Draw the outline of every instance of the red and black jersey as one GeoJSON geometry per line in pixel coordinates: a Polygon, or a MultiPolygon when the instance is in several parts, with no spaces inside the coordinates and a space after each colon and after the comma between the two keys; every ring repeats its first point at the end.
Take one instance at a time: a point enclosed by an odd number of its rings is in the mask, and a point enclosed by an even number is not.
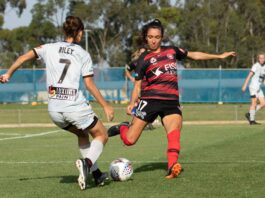
{"type": "Polygon", "coordinates": [[[161,50],[157,53],[151,52],[145,52],[139,57],[135,71],[136,72],[135,79],[140,80],[144,79],[147,81],[147,85],[141,90],[141,99],[149,99],[172,100],[179,100],[178,80],[177,69],[177,61],[181,60],[187,57],[187,51],[181,48],[173,46],[161,46],[161,50]]]}

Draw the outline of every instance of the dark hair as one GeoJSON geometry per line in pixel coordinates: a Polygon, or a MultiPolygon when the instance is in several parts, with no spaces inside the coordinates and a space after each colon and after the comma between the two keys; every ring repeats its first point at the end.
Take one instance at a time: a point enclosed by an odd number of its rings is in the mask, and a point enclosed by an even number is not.
{"type": "Polygon", "coordinates": [[[158,19],[154,19],[154,20],[143,26],[142,31],[142,36],[144,41],[146,42],[146,38],[148,30],[151,28],[155,28],[160,29],[162,38],[164,34],[164,29],[162,25],[160,20],[158,19]]]}
{"type": "Polygon", "coordinates": [[[83,23],[79,17],[73,16],[67,16],[64,23],[63,24],[63,30],[64,32],[66,37],[73,37],[75,41],[75,39],[79,31],[83,31],[84,30],[84,26],[83,23]]]}

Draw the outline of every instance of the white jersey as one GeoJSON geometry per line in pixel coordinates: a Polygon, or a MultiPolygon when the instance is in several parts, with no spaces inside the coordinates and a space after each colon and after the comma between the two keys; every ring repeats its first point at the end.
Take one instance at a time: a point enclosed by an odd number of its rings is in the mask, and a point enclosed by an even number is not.
{"type": "Polygon", "coordinates": [[[262,85],[265,78],[265,65],[261,65],[261,64],[257,62],[258,63],[256,63],[252,66],[251,71],[255,74],[252,77],[250,82],[249,87],[253,89],[259,90],[261,86],[262,85]]]}
{"type": "Polygon", "coordinates": [[[48,111],[65,112],[69,112],[80,111],[81,109],[88,108],[85,98],[79,88],[80,77],[83,76],[93,75],[93,71],[92,62],[90,55],[80,46],[76,44],[64,42],[56,42],[58,43],[53,43],[42,45],[39,47],[33,49],[37,57],[43,59],[46,65],[47,80],[48,102],[48,111]]]}

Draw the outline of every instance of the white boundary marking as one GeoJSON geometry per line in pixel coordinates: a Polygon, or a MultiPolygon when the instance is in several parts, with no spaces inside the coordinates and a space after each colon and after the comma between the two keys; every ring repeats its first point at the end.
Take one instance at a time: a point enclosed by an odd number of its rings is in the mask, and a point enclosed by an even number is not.
{"type": "MultiPolygon", "coordinates": [[[[251,160],[247,161],[183,161],[179,163],[184,164],[252,164],[257,163],[261,164],[265,163],[265,161],[263,160],[251,160]]],[[[0,161],[0,164],[67,164],[74,164],[75,161],[74,160],[72,161],[0,161]]],[[[158,163],[167,163],[167,161],[130,161],[134,164],[141,164],[158,163]]],[[[102,163],[111,163],[111,161],[99,161],[102,163]]]]}
{"type": "Polygon", "coordinates": [[[51,131],[45,132],[34,134],[27,134],[22,136],[12,137],[5,138],[1,138],[0,141],[9,140],[18,139],[22,139],[35,137],[42,136],[50,134],[59,132],[60,131],[62,130],[54,130],[56,131],[51,131]]]}

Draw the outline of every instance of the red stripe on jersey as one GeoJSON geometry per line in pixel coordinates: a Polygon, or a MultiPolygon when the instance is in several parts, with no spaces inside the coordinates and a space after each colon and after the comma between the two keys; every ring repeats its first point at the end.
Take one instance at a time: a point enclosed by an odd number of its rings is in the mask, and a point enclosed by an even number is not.
{"type": "Polygon", "coordinates": [[[178,95],[179,93],[175,86],[174,86],[170,84],[156,84],[148,86],[147,85],[144,89],[144,92],[150,90],[155,91],[159,96],[159,93],[165,93],[165,89],[166,90],[166,94],[173,94],[178,95]]]}

